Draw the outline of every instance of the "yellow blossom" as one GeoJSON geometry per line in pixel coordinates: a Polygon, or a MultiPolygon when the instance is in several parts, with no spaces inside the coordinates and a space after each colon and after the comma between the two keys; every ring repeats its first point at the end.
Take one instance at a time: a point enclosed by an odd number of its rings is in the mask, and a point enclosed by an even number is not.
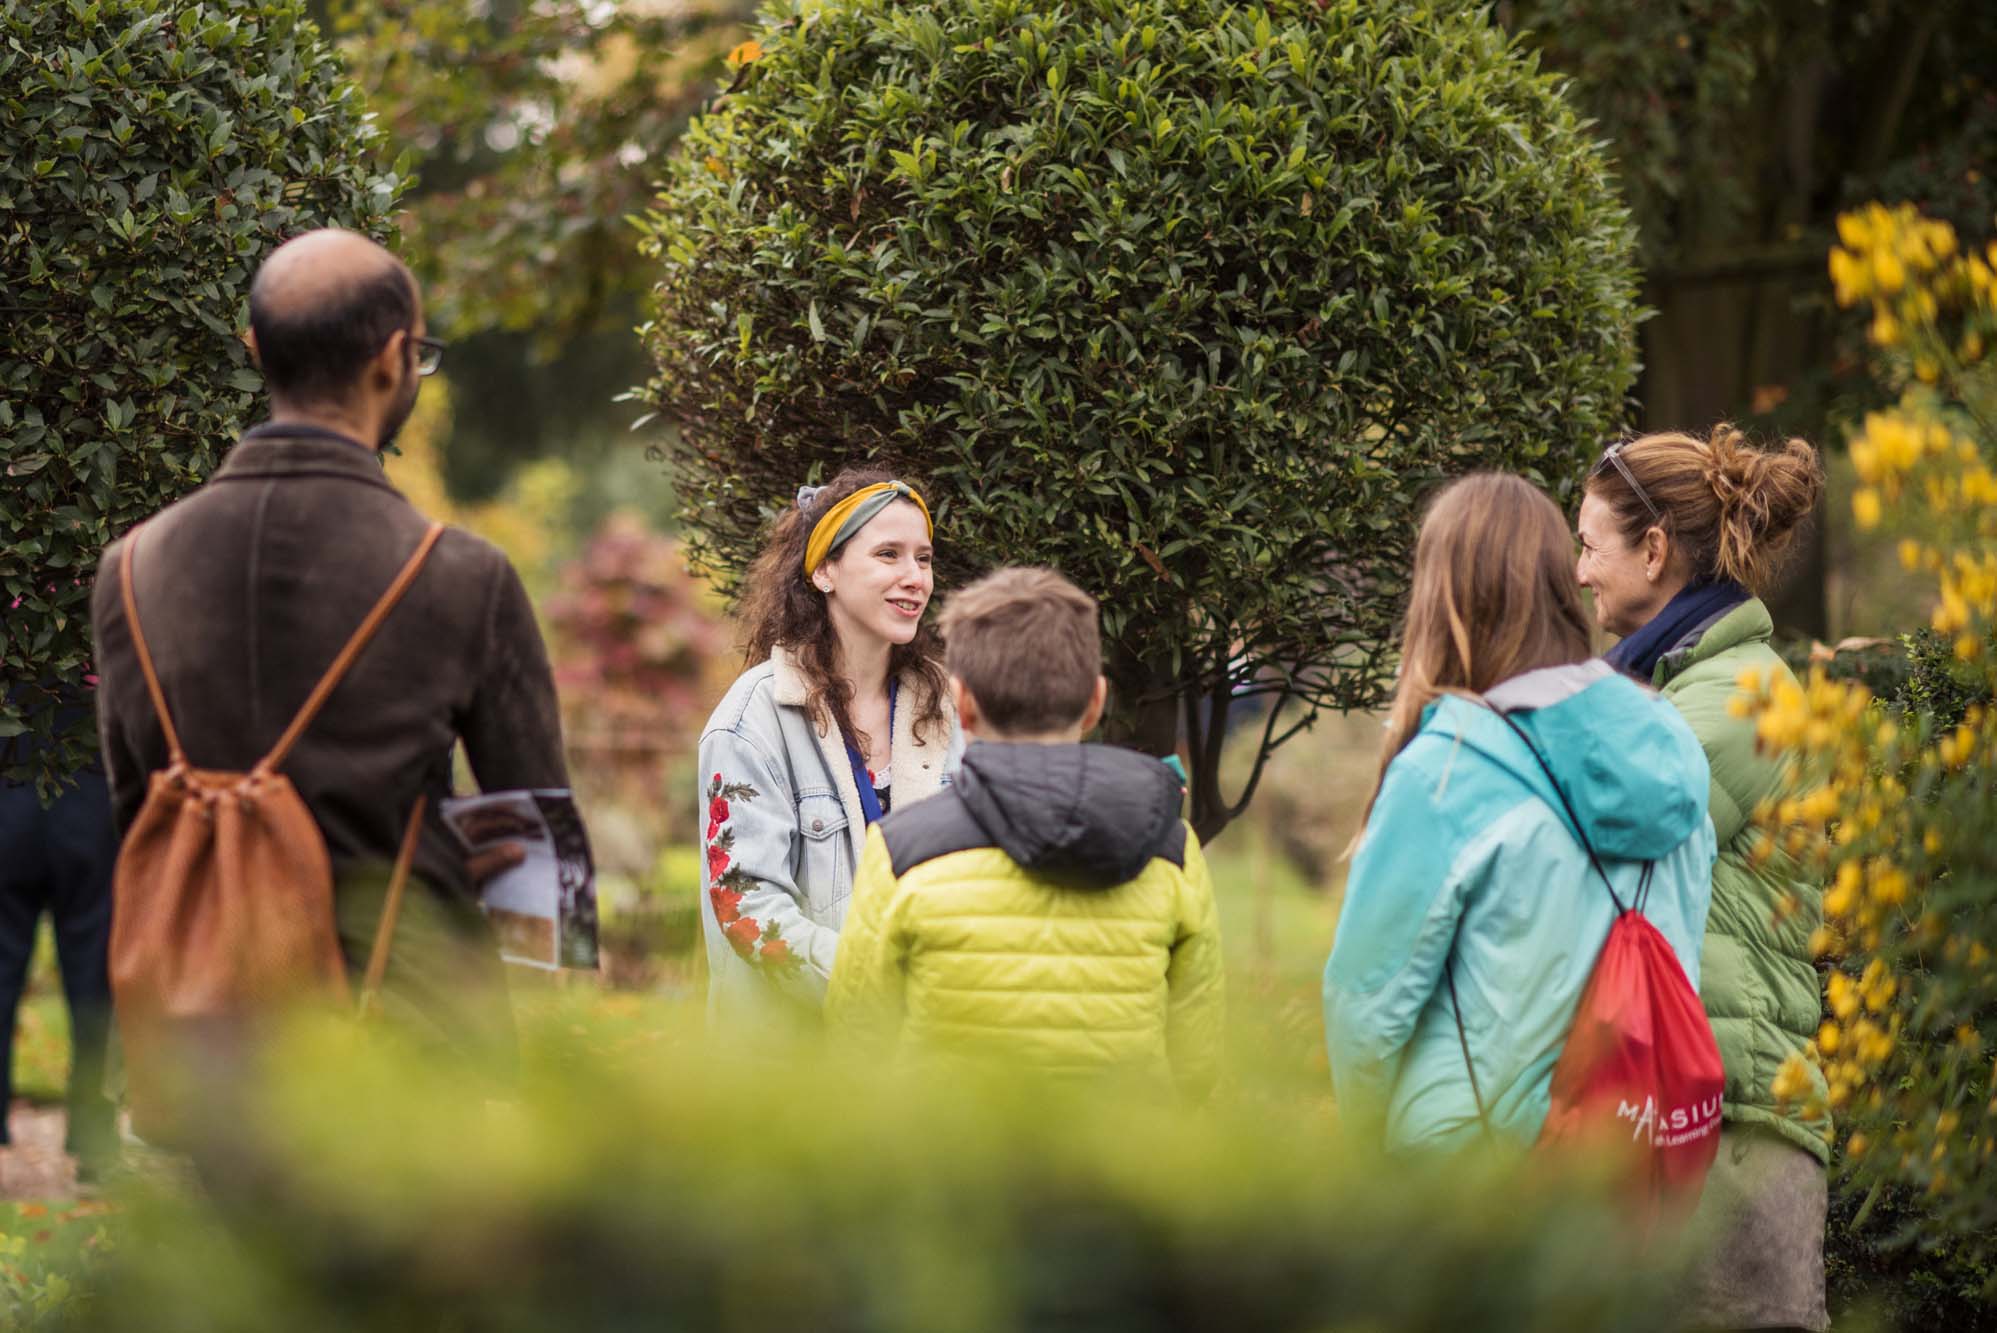
{"type": "Polygon", "coordinates": [[[1890,294],[1899,291],[1905,283],[1906,275],[1904,267],[1898,257],[1889,251],[1881,250],[1874,253],[1872,260],[1872,279],[1882,293],[1890,294]]]}
{"type": "Polygon", "coordinates": [[[1839,305],[1848,307],[1867,292],[1863,266],[1855,255],[1843,249],[1835,248],[1830,252],[1829,269],[1839,305]]]}
{"type": "Polygon", "coordinates": [[[1853,496],[1852,505],[1855,520],[1861,529],[1870,530],[1878,525],[1882,517],[1882,505],[1878,492],[1869,487],[1858,490],[1853,496]]]}
{"type": "Polygon", "coordinates": [[[1793,1052],[1784,1062],[1774,1078],[1771,1091],[1778,1104],[1798,1100],[1809,1093],[1811,1086],[1808,1062],[1801,1052],[1793,1052]]]}
{"type": "MultiPolygon", "coordinates": [[[[1871,890],[1872,898],[1884,907],[1896,906],[1905,901],[1909,885],[1908,877],[1896,867],[1887,866],[1875,873],[1871,890]]],[[[1890,995],[1890,983],[1887,991],[1890,995]]]]}
{"type": "Polygon", "coordinates": [[[1833,1013],[1841,1020],[1850,1018],[1857,1012],[1859,1005],[1857,987],[1849,975],[1841,971],[1832,971],[1828,978],[1828,1003],[1833,1013]]]}

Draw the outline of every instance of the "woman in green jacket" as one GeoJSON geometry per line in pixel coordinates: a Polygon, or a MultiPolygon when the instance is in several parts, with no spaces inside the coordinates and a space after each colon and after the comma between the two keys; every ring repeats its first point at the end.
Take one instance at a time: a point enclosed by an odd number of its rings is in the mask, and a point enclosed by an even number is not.
{"type": "Polygon", "coordinates": [[[1821,919],[1820,888],[1782,853],[1756,859],[1752,812],[1785,785],[1781,758],[1758,750],[1753,722],[1728,712],[1741,673],[1752,668],[1763,680],[1793,678],[1771,646],[1771,616],[1759,597],[1823,490],[1816,451],[1798,439],[1767,451],[1750,447],[1738,431],[1722,424],[1705,440],[1679,433],[1652,434],[1610,446],[1589,474],[1579,515],[1579,581],[1593,592],[1597,620],[1622,640],[1606,655],[1610,663],[1660,690],[1685,716],[1706,754],[1711,772],[1710,812],[1719,847],[1701,965],[1701,992],[1726,1068],[1723,1141],[1695,1222],[1711,1240],[1708,1256],[1693,1275],[1691,1327],[1826,1329],[1823,1258],[1829,1148],[1823,1080],[1812,1065],[1813,1096],[1783,1104],[1772,1093],[1776,1072],[1789,1055],[1808,1046],[1822,1019],[1821,991],[1808,940],[1821,919]]]}

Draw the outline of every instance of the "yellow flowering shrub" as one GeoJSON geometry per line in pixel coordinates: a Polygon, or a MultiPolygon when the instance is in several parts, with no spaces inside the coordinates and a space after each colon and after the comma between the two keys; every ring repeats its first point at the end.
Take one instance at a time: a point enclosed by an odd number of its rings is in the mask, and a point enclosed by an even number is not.
{"type": "MultiPolygon", "coordinates": [[[[1997,835],[1997,709],[1976,702],[1953,718],[1877,701],[1860,685],[1829,680],[1820,669],[1800,684],[1743,674],[1736,712],[1754,719],[1760,745],[1790,758],[1793,780],[1785,796],[1756,811],[1760,855],[1796,855],[1826,886],[1815,949],[1827,962],[1827,1016],[1807,1056],[1798,1055],[1777,1075],[1774,1091],[1780,1097],[1810,1096],[1805,1058],[1821,1063],[1840,1132],[1842,1169],[1857,1186],[1914,1186],[1928,1195],[1923,1226],[1963,1237],[1982,1254],[1997,1251],[1997,1064],[1997,835]]],[[[1841,218],[1829,269],[1840,305],[1870,308],[1869,339],[1899,402],[1862,420],[1849,443],[1861,486],[1851,498],[1858,525],[1901,529],[1900,559],[1935,579],[1927,626],[1944,637],[1982,700],[1997,694],[1997,665],[1989,648],[1997,615],[1997,373],[1985,352],[1997,335],[1997,244],[1965,248],[1947,224],[1876,204],[1841,218]]]]}

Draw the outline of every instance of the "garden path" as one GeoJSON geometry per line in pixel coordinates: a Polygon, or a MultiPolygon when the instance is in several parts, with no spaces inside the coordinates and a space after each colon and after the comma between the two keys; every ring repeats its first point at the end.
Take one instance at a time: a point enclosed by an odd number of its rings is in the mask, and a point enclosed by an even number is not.
{"type": "Polygon", "coordinates": [[[63,1150],[66,1117],[63,1108],[37,1105],[18,1100],[11,1106],[7,1120],[12,1145],[0,1148],[0,1200],[52,1202],[72,1200],[77,1194],[74,1163],[63,1150]]]}

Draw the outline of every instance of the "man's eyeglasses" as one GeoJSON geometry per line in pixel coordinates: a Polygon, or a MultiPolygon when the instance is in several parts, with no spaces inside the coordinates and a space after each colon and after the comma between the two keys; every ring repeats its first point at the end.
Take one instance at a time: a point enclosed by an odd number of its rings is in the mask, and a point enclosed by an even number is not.
{"type": "Polygon", "coordinates": [[[1594,474],[1599,474],[1608,466],[1612,465],[1650,514],[1655,524],[1664,525],[1664,517],[1639,483],[1628,465],[1620,456],[1630,441],[1618,440],[1607,446],[1601,458],[1592,470],[1594,474]]]}
{"type": "Polygon", "coordinates": [[[417,337],[412,340],[416,350],[415,355],[416,371],[419,376],[427,377],[436,373],[440,368],[447,345],[444,341],[430,337],[417,337]]]}

